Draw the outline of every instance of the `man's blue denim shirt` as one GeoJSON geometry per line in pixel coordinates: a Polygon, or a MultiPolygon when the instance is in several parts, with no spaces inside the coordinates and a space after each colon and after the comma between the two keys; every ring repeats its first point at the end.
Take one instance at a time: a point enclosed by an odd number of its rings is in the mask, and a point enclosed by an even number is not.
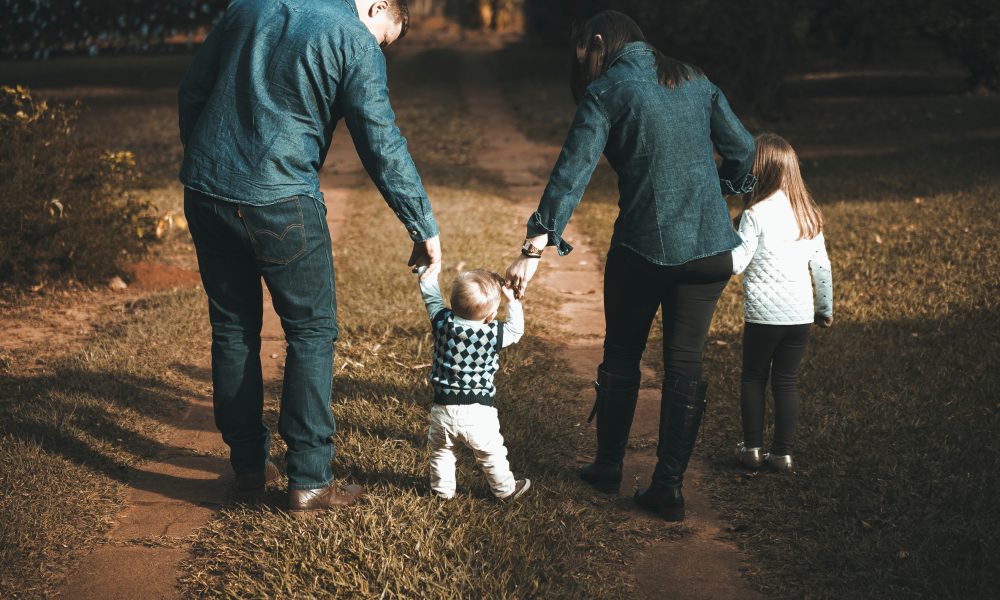
{"type": "Polygon", "coordinates": [[[180,136],[185,149],[180,178],[185,186],[225,200],[263,206],[291,196],[306,195],[322,202],[318,173],[327,155],[336,123],[344,117],[364,167],[413,240],[418,242],[437,235],[438,227],[420,179],[395,120],[388,94],[385,58],[375,38],[360,20],[352,0],[234,0],[208,36],[184,77],[178,93],[180,136]]]}
{"type": "Polygon", "coordinates": [[[755,149],[754,139],[731,110],[722,92],[704,76],[697,76],[671,90],[658,82],[654,54],[647,44],[634,41],[610,58],[608,71],[587,87],[538,209],[528,221],[527,237],[548,234],[548,245],[555,245],[562,256],[573,249],[561,236],[603,152],[619,177],[619,215],[615,223],[611,246],[624,245],[655,264],[676,265],[731,250],[741,243],[731,224],[723,194],[748,193],[756,182],[751,170],[755,149]],[[714,161],[713,145],[723,159],[719,168],[714,161]]]}

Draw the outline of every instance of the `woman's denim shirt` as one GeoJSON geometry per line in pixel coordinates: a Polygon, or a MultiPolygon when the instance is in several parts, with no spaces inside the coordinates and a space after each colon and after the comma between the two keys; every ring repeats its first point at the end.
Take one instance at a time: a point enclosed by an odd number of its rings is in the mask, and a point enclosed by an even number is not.
{"type": "Polygon", "coordinates": [[[755,150],[754,138],[735,116],[719,88],[701,75],[670,89],[658,82],[654,53],[646,43],[636,42],[625,45],[612,59],[608,71],[587,87],[538,209],[528,221],[527,237],[548,234],[548,245],[555,245],[562,256],[573,249],[561,236],[603,152],[619,177],[619,211],[611,244],[626,246],[656,265],[676,265],[730,250],[739,245],[723,195],[750,192],[756,180],[750,173],[755,150]],[[713,154],[713,145],[723,159],[718,168],[713,154]]]}
{"type": "Polygon", "coordinates": [[[364,167],[413,240],[424,240],[438,234],[438,227],[419,176],[395,120],[389,100],[385,58],[375,38],[360,20],[354,0],[234,0],[210,33],[187,72],[179,90],[179,126],[185,150],[180,179],[185,186],[222,199],[255,205],[266,205],[294,195],[306,195],[323,202],[318,174],[327,154],[335,126],[341,117],[345,120],[364,167]]]}

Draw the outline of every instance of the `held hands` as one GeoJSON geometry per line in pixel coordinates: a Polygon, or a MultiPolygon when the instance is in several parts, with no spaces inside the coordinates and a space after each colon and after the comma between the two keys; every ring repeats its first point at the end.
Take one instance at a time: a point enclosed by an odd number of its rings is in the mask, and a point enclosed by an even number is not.
{"type": "Polygon", "coordinates": [[[505,283],[501,283],[500,292],[504,299],[508,302],[512,302],[516,300],[514,288],[510,287],[505,283]]]}
{"type": "Polygon", "coordinates": [[[413,273],[419,273],[421,281],[437,276],[441,269],[441,260],[442,254],[439,235],[420,242],[414,242],[412,251],[407,264],[413,273]],[[424,267],[423,271],[420,267],[424,267]]]}
{"type": "Polygon", "coordinates": [[[833,317],[816,314],[814,317],[814,322],[818,327],[825,328],[829,328],[833,323],[833,317]]]}
{"type": "Polygon", "coordinates": [[[504,291],[508,288],[516,299],[522,298],[529,282],[534,275],[538,267],[540,260],[539,258],[531,258],[521,255],[508,267],[506,274],[504,291]]]}
{"type": "Polygon", "coordinates": [[[505,280],[505,285],[513,290],[516,299],[522,298],[531,279],[534,275],[538,267],[542,252],[545,248],[548,236],[543,234],[538,236],[527,238],[521,250],[521,254],[507,269],[505,280]]]}

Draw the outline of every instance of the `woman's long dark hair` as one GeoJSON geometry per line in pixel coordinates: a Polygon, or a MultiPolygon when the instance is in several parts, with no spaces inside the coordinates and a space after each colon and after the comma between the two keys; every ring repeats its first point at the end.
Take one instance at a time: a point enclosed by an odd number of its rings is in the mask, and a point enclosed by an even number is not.
{"type": "Polygon", "coordinates": [[[574,98],[578,103],[587,86],[606,72],[608,67],[607,60],[627,44],[633,42],[645,42],[655,55],[658,80],[662,84],[671,89],[704,73],[699,68],[682,62],[665,55],[646,41],[644,34],[634,20],[621,12],[607,10],[599,13],[573,32],[573,40],[576,48],[584,54],[583,62],[574,59],[571,80],[571,87],[574,98]],[[595,38],[600,35],[600,42],[595,38]]]}

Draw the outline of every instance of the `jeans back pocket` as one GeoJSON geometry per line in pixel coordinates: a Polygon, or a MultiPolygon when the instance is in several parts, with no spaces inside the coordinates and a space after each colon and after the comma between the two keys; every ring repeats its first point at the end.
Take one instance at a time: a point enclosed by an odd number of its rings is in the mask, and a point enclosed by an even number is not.
{"type": "Polygon", "coordinates": [[[240,205],[240,214],[248,234],[257,259],[266,262],[276,264],[287,264],[302,255],[306,249],[306,236],[301,197],[296,196],[270,205],[261,206],[240,205]]]}

